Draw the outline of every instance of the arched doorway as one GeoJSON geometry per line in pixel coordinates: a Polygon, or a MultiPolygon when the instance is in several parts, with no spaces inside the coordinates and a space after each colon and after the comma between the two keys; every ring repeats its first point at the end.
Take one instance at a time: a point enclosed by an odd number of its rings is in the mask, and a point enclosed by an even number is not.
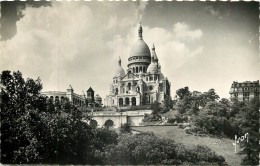
{"type": "Polygon", "coordinates": [[[130,105],[129,104],[129,98],[127,97],[126,96],[125,101],[126,106],[130,105]]]}
{"type": "Polygon", "coordinates": [[[132,97],[131,101],[132,99],[132,106],[136,106],[136,98],[134,97],[132,97]]]}
{"type": "Polygon", "coordinates": [[[114,126],[114,122],[113,121],[109,119],[109,120],[106,121],[104,125],[106,129],[109,129],[113,127],[114,126]]]}
{"type": "Polygon", "coordinates": [[[65,97],[63,95],[61,98],[61,103],[64,103],[65,99],[65,97]]]}
{"type": "Polygon", "coordinates": [[[119,105],[120,107],[123,106],[123,99],[121,98],[119,98],[119,105]]]}
{"type": "Polygon", "coordinates": [[[98,123],[97,122],[96,120],[91,120],[90,122],[90,126],[93,128],[97,128],[98,123]]]}

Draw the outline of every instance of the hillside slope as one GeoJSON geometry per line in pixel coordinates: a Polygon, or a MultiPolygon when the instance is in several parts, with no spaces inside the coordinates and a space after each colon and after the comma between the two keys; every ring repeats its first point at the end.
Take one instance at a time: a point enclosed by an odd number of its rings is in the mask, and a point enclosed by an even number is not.
{"type": "MultiPolygon", "coordinates": [[[[148,126],[146,127],[133,127],[134,130],[143,132],[150,131],[154,132],[155,135],[161,138],[171,139],[175,141],[177,143],[182,143],[186,146],[191,147],[199,144],[208,146],[210,148],[218,154],[224,156],[228,165],[236,165],[234,166],[240,165],[243,156],[234,153],[235,148],[233,144],[234,142],[235,141],[226,138],[220,139],[213,138],[209,137],[203,137],[186,134],[184,130],[179,128],[176,126],[148,126]]],[[[239,149],[238,147],[237,150],[239,149]]]]}

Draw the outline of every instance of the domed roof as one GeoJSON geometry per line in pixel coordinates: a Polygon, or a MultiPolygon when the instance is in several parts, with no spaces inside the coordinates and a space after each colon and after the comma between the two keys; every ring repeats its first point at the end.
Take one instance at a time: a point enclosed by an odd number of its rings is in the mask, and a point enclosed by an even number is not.
{"type": "Polygon", "coordinates": [[[159,71],[160,80],[164,79],[164,75],[160,72],[159,71]]]}
{"type": "Polygon", "coordinates": [[[147,73],[153,73],[151,74],[158,73],[158,66],[156,62],[155,63],[153,58],[152,56],[152,60],[150,64],[147,69],[147,73]]]}
{"type": "Polygon", "coordinates": [[[146,56],[151,57],[150,49],[149,48],[147,44],[143,41],[142,34],[142,28],[141,23],[138,31],[139,36],[138,34],[139,38],[138,41],[133,45],[131,49],[130,55],[129,59],[130,57],[141,56],[146,56]]]}
{"type": "Polygon", "coordinates": [[[130,57],[141,56],[146,56],[151,57],[151,55],[150,50],[148,46],[144,41],[139,39],[132,47],[131,50],[130,57]]]}
{"type": "Polygon", "coordinates": [[[124,70],[121,66],[121,60],[119,56],[118,64],[115,69],[114,76],[115,77],[120,77],[118,76],[123,77],[125,75],[125,71],[124,70]]]}

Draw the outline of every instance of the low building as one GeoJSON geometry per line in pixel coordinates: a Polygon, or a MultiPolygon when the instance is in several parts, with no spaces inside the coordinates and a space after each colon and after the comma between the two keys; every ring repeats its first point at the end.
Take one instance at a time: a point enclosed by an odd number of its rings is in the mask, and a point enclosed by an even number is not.
{"type": "Polygon", "coordinates": [[[64,100],[67,98],[73,103],[71,104],[82,106],[84,106],[86,102],[85,96],[83,95],[81,95],[74,93],[74,89],[70,86],[67,90],[66,92],[58,91],[50,91],[42,92],[41,94],[46,96],[54,101],[58,100],[62,102],[64,100]]]}
{"type": "Polygon", "coordinates": [[[250,82],[252,81],[239,82],[233,81],[230,91],[230,98],[233,99],[237,99],[239,101],[248,101],[254,99],[252,98],[257,98],[259,101],[260,90],[259,92],[260,87],[259,80],[250,82]]]}
{"type": "Polygon", "coordinates": [[[94,94],[94,90],[90,87],[87,91],[87,96],[86,98],[85,94],[80,95],[75,93],[74,94],[74,89],[70,86],[67,90],[68,91],[46,91],[41,93],[41,94],[46,96],[54,101],[58,100],[61,102],[67,98],[72,102],[72,104],[80,106],[85,106],[89,107],[100,106],[102,105],[102,98],[99,96],[98,95],[97,103],[95,103],[94,94]]]}

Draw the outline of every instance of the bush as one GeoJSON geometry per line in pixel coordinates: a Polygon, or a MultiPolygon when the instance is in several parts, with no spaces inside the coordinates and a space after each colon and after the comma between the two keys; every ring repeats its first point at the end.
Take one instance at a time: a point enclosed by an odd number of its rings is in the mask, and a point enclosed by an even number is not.
{"type": "Polygon", "coordinates": [[[131,126],[127,123],[123,124],[120,128],[120,132],[123,133],[130,133],[131,131],[131,126]]]}
{"type": "Polygon", "coordinates": [[[182,124],[178,124],[178,127],[182,129],[184,129],[186,127],[182,124]]]}
{"type": "Polygon", "coordinates": [[[217,155],[207,147],[198,145],[193,148],[187,148],[181,144],[176,144],[174,141],[165,139],[160,139],[152,133],[139,133],[141,134],[129,135],[131,134],[122,135],[119,139],[118,145],[109,145],[105,152],[106,164],[119,165],[123,164],[134,165],[138,164],[145,165],[157,165],[161,164],[176,165],[187,164],[185,165],[194,164],[207,164],[211,163],[216,164],[221,163],[225,159],[221,156],[217,155]]]}
{"type": "Polygon", "coordinates": [[[209,133],[206,128],[202,128],[195,126],[193,126],[191,127],[185,130],[188,130],[184,132],[187,132],[185,133],[195,134],[200,136],[204,136],[209,134],[209,133]]]}
{"type": "Polygon", "coordinates": [[[161,116],[157,114],[153,115],[154,114],[147,115],[149,114],[145,114],[145,116],[143,120],[143,122],[149,122],[156,121],[160,121],[161,120],[161,116]]]}
{"type": "Polygon", "coordinates": [[[177,123],[181,123],[189,121],[188,120],[188,116],[184,115],[179,114],[175,115],[173,118],[169,118],[167,122],[170,123],[175,123],[176,122],[177,123]]]}
{"type": "Polygon", "coordinates": [[[190,131],[190,127],[187,127],[184,129],[186,134],[192,134],[190,131]]]}

